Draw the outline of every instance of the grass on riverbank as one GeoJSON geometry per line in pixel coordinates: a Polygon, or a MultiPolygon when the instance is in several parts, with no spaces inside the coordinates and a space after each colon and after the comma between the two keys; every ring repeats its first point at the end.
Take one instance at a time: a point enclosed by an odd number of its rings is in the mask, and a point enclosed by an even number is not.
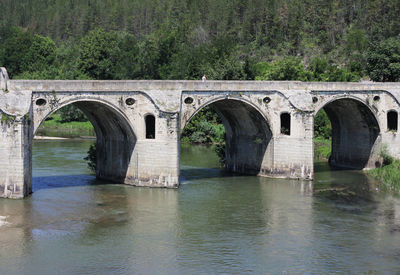
{"type": "Polygon", "coordinates": [[[392,163],[391,163],[387,165],[380,168],[376,168],[368,171],[368,174],[378,180],[381,184],[382,187],[386,189],[398,192],[400,191],[400,160],[393,159],[392,163]]]}
{"type": "Polygon", "coordinates": [[[323,159],[325,160],[329,159],[331,152],[331,140],[329,139],[325,139],[318,137],[319,138],[314,138],[314,158],[319,160],[323,159]]]}
{"type": "Polygon", "coordinates": [[[92,125],[89,121],[83,122],[74,121],[72,122],[62,122],[60,114],[55,113],[49,117],[46,121],[44,121],[38,130],[37,135],[41,136],[64,137],[71,137],[91,136],[95,136],[94,129],[92,125]]]}

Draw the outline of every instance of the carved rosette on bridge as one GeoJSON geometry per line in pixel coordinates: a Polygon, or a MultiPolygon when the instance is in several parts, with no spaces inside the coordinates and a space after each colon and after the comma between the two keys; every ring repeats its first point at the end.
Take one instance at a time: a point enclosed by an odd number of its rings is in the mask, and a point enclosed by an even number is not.
{"type": "Polygon", "coordinates": [[[380,162],[379,151],[384,142],[394,157],[400,157],[400,139],[397,134],[400,91],[400,83],[323,83],[240,81],[142,81],[138,80],[122,81],[94,81],[8,80],[6,69],[2,68],[0,74],[0,106],[1,114],[0,153],[0,197],[22,198],[32,191],[32,142],[34,134],[42,122],[51,114],[66,105],[73,104],[85,112],[95,129],[97,140],[97,177],[112,181],[139,186],[176,188],[179,184],[179,159],[180,133],[191,118],[205,106],[211,107],[220,115],[226,130],[226,168],[233,172],[280,178],[313,179],[313,143],[314,117],[319,110],[325,109],[332,123],[332,149],[331,164],[340,167],[363,169],[377,166],[380,162]]]}

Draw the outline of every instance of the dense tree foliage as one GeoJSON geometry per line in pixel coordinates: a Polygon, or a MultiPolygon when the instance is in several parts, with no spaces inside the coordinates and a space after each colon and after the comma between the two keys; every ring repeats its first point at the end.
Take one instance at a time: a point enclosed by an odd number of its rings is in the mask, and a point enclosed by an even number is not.
{"type": "Polygon", "coordinates": [[[400,0],[329,0],[325,1],[311,0],[206,0],[202,1],[182,0],[118,0],[114,1],[102,0],[5,0],[0,2],[0,65],[7,67],[13,78],[98,79],[198,79],[205,73],[209,79],[293,79],[313,81],[355,81],[366,77],[379,81],[396,81],[400,78],[396,59],[400,29],[400,0]]]}
{"type": "Polygon", "coordinates": [[[116,67],[119,62],[118,61],[122,54],[119,52],[121,51],[119,43],[118,34],[114,32],[106,32],[100,28],[89,32],[88,34],[81,39],[79,46],[79,55],[77,59],[77,66],[83,73],[94,79],[113,79],[117,71],[116,67]]]}
{"type": "Polygon", "coordinates": [[[201,143],[225,143],[225,129],[222,124],[221,120],[216,113],[209,107],[205,107],[196,114],[187,125],[184,129],[182,136],[182,142],[201,143]]]}
{"type": "Polygon", "coordinates": [[[262,62],[257,63],[255,67],[255,80],[289,80],[312,81],[329,81],[333,82],[340,81],[346,82],[351,81],[358,81],[360,78],[359,74],[343,68],[339,68],[336,66],[330,65],[326,59],[316,58],[312,59],[307,67],[304,66],[300,58],[293,57],[285,57],[287,58],[277,60],[270,63],[262,62]]]}
{"type": "Polygon", "coordinates": [[[314,122],[314,133],[315,137],[317,137],[325,139],[329,139],[331,136],[332,128],[331,123],[325,111],[323,109],[319,111],[315,117],[314,122]]]}
{"type": "Polygon", "coordinates": [[[80,109],[76,107],[72,104],[65,106],[57,111],[60,114],[61,122],[82,121],[86,121],[88,120],[86,116],[80,109]]]}
{"type": "Polygon", "coordinates": [[[368,54],[367,59],[368,63],[367,70],[372,80],[377,81],[400,81],[400,36],[394,38],[390,38],[381,42],[373,47],[368,54]]]}

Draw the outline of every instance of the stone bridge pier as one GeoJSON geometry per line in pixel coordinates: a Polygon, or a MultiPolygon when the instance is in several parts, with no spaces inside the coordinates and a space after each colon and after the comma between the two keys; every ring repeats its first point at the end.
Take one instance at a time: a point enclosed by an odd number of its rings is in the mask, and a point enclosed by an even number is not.
{"type": "Polygon", "coordinates": [[[180,135],[190,119],[206,106],[215,110],[220,117],[226,130],[226,169],[238,173],[279,178],[313,179],[314,169],[314,118],[321,109],[325,110],[332,124],[332,154],[330,160],[332,166],[349,169],[370,169],[381,165],[380,150],[384,144],[392,156],[400,158],[400,139],[398,133],[398,119],[400,91],[400,83],[320,83],[245,81],[95,81],[9,80],[5,68],[0,69],[0,174],[0,197],[22,198],[32,193],[32,144],[36,131],[48,116],[65,106],[73,104],[85,113],[94,127],[96,135],[97,159],[96,177],[109,181],[139,186],[177,188],[179,184],[180,135]]]}
{"type": "Polygon", "coordinates": [[[239,173],[274,177],[312,179],[313,175],[313,114],[309,111],[302,112],[290,103],[282,92],[270,90],[234,91],[229,89],[221,91],[210,90],[206,91],[182,91],[181,131],[187,123],[198,111],[207,106],[215,110],[222,120],[226,130],[226,169],[239,173]],[[281,117],[286,118],[283,122],[281,117]]]}

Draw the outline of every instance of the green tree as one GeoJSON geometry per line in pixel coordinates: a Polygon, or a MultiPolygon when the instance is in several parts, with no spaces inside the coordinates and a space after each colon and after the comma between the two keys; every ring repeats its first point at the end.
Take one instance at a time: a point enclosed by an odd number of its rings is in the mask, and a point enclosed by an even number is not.
{"type": "Polygon", "coordinates": [[[61,122],[82,121],[86,121],[88,120],[85,114],[78,108],[75,105],[71,104],[64,107],[57,111],[60,115],[61,119],[61,122]]]}
{"type": "Polygon", "coordinates": [[[307,69],[311,74],[309,80],[314,81],[342,82],[352,82],[359,81],[360,77],[357,72],[352,72],[344,68],[338,68],[337,66],[330,64],[326,58],[313,58],[310,62],[307,69]]]}
{"type": "Polygon", "coordinates": [[[291,57],[286,57],[286,58],[275,61],[271,63],[259,63],[256,67],[257,74],[256,76],[256,80],[296,80],[305,81],[310,80],[311,74],[305,70],[304,66],[299,58],[291,57]]]}
{"type": "Polygon", "coordinates": [[[91,31],[81,39],[79,47],[79,55],[77,60],[78,68],[85,74],[94,79],[114,79],[115,77],[117,65],[121,56],[119,45],[119,38],[117,33],[112,31],[111,32],[107,32],[102,29],[98,29],[91,31]]]}
{"type": "Polygon", "coordinates": [[[56,79],[75,79],[79,80],[92,79],[90,77],[79,69],[77,60],[79,56],[79,44],[73,39],[63,43],[57,48],[55,64],[54,66],[59,70],[56,79]]]}
{"type": "Polygon", "coordinates": [[[326,113],[322,108],[317,114],[315,117],[314,122],[314,137],[326,139],[328,139],[331,137],[331,133],[332,129],[331,123],[326,113]]]}
{"type": "Polygon", "coordinates": [[[119,61],[116,65],[116,69],[115,78],[118,79],[143,79],[142,71],[141,66],[138,61],[139,52],[139,48],[137,39],[132,35],[127,33],[119,34],[120,38],[119,40],[120,56],[119,61]]]}
{"type": "Polygon", "coordinates": [[[367,71],[369,76],[373,81],[386,82],[391,82],[400,81],[400,36],[396,36],[385,40],[376,45],[368,52],[367,59],[368,63],[367,67],[367,71]]]}
{"type": "Polygon", "coordinates": [[[184,129],[182,135],[182,139],[184,142],[199,143],[223,143],[225,140],[225,129],[220,118],[214,110],[207,106],[198,112],[188,123],[184,129]]]}
{"type": "Polygon", "coordinates": [[[25,31],[20,28],[12,28],[7,31],[7,37],[1,45],[0,50],[0,61],[7,69],[13,78],[49,79],[57,78],[58,70],[53,66],[55,60],[57,47],[54,41],[50,38],[35,34],[35,35],[28,31],[25,31]]]}
{"type": "Polygon", "coordinates": [[[42,71],[46,70],[50,66],[51,66],[55,60],[57,47],[55,43],[50,37],[45,37],[35,34],[32,39],[31,44],[28,50],[21,61],[23,69],[30,72],[37,71],[42,71]]]}
{"type": "Polygon", "coordinates": [[[178,51],[181,43],[181,38],[178,30],[170,28],[166,25],[162,25],[159,29],[146,36],[144,40],[139,43],[138,48],[139,49],[137,58],[137,62],[140,66],[142,78],[149,79],[169,79],[174,78],[176,68],[173,59],[178,51]]]}
{"type": "Polygon", "coordinates": [[[367,35],[365,31],[357,27],[354,24],[350,24],[344,36],[344,45],[342,50],[344,56],[347,60],[347,67],[353,72],[361,72],[365,71],[367,61],[366,58],[366,53],[369,47],[369,41],[367,35]]]}
{"type": "Polygon", "coordinates": [[[31,32],[25,31],[18,27],[14,27],[6,31],[7,38],[4,41],[1,46],[0,53],[0,61],[2,66],[6,67],[10,77],[21,73],[27,69],[25,60],[26,53],[30,51],[29,50],[32,44],[34,36],[31,32]]]}

